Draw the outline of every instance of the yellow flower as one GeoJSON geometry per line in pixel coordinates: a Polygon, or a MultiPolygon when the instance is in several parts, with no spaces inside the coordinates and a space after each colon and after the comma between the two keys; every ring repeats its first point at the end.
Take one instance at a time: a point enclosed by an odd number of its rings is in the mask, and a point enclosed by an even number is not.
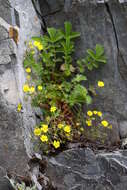
{"type": "Polygon", "coordinates": [[[40,42],[36,41],[34,41],[34,46],[38,48],[40,51],[43,50],[43,46],[40,42]]]}
{"type": "Polygon", "coordinates": [[[97,112],[97,114],[100,118],[102,116],[102,112],[98,111],[100,112],[97,112]]]}
{"type": "Polygon", "coordinates": [[[40,138],[41,141],[43,142],[47,142],[48,141],[48,137],[46,135],[42,135],[40,138]]]}
{"type": "Polygon", "coordinates": [[[104,120],[100,122],[102,123],[101,124],[105,127],[107,127],[109,123],[105,120],[104,120]]]}
{"type": "Polygon", "coordinates": [[[31,73],[31,68],[29,67],[24,70],[28,73],[31,73]]]}
{"type": "Polygon", "coordinates": [[[27,75],[26,79],[27,77],[27,80],[30,80],[31,76],[29,75],[27,75]]]}
{"type": "Polygon", "coordinates": [[[36,90],[35,89],[33,85],[32,87],[29,88],[29,92],[32,93],[36,90]]]}
{"type": "Polygon", "coordinates": [[[60,129],[64,127],[64,125],[62,124],[58,124],[58,128],[60,129]]]}
{"type": "Polygon", "coordinates": [[[33,42],[35,43],[33,43],[35,47],[39,47],[37,46],[40,45],[40,42],[36,41],[33,42]]]}
{"type": "Polygon", "coordinates": [[[71,126],[70,125],[66,125],[64,128],[64,131],[68,133],[70,133],[71,129],[71,126]]]}
{"type": "Polygon", "coordinates": [[[95,110],[92,112],[96,115],[98,112],[95,110]]]}
{"type": "Polygon", "coordinates": [[[98,81],[98,87],[101,87],[99,88],[104,87],[104,82],[102,81],[98,81]]]}
{"type": "Polygon", "coordinates": [[[40,85],[36,88],[40,91],[43,89],[41,85],[40,85]]]}
{"type": "Polygon", "coordinates": [[[35,128],[34,131],[34,135],[36,136],[40,136],[41,134],[41,129],[39,128],[35,128]]]}
{"type": "Polygon", "coordinates": [[[48,131],[48,125],[43,124],[41,130],[42,131],[45,133],[49,132],[48,131]]]}
{"type": "Polygon", "coordinates": [[[17,111],[20,112],[22,108],[22,104],[20,102],[17,107],[17,111]]]}
{"type": "Polygon", "coordinates": [[[56,149],[60,147],[60,141],[58,141],[54,140],[53,145],[56,149]]]}
{"type": "Polygon", "coordinates": [[[89,126],[92,126],[92,121],[90,120],[86,120],[86,124],[89,126]]]}
{"type": "Polygon", "coordinates": [[[43,50],[43,46],[44,45],[40,44],[39,43],[38,48],[40,51],[43,50]]]}
{"type": "Polygon", "coordinates": [[[29,85],[27,84],[26,83],[23,87],[23,91],[25,92],[29,92],[29,85]]]}
{"type": "Polygon", "coordinates": [[[55,112],[57,108],[54,106],[53,105],[50,109],[50,112],[55,112]]]}
{"type": "Polygon", "coordinates": [[[90,111],[87,111],[87,115],[90,116],[94,115],[93,114],[92,111],[88,110],[90,111]]]}

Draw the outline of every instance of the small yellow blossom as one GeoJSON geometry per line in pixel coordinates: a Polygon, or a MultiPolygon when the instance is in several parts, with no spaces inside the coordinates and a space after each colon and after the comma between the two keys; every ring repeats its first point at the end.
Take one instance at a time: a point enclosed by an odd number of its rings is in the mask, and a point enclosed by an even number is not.
{"type": "Polygon", "coordinates": [[[22,108],[22,104],[20,102],[17,107],[17,111],[20,112],[22,108]]]}
{"type": "Polygon", "coordinates": [[[92,121],[90,120],[86,120],[86,124],[89,126],[92,126],[92,121]]]}
{"type": "Polygon", "coordinates": [[[41,134],[41,129],[39,128],[35,128],[34,131],[34,135],[36,136],[40,136],[41,134]]]}
{"type": "Polygon", "coordinates": [[[50,109],[50,112],[55,112],[57,108],[54,106],[53,105],[50,109]]]}
{"type": "Polygon", "coordinates": [[[37,46],[40,45],[40,42],[36,41],[33,42],[35,43],[33,43],[35,47],[39,47],[37,46]]]}
{"type": "Polygon", "coordinates": [[[45,133],[49,132],[48,131],[48,125],[42,124],[41,131],[43,131],[45,133]]]}
{"type": "Polygon", "coordinates": [[[87,110],[87,115],[90,116],[94,115],[93,114],[93,112],[89,110],[88,112],[87,110]]]}
{"type": "Polygon", "coordinates": [[[102,112],[98,111],[97,114],[100,118],[102,116],[102,112]]]}
{"type": "Polygon", "coordinates": [[[60,147],[60,141],[58,141],[54,140],[53,145],[56,149],[60,147]]]}
{"type": "Polygon", "coordinates": [[[43,46],[40,42],[36,41],[34,41],[34,46],[38,48],[40,51],[43,50],[43,46]]]}
{"type": "Polygon", "coordinates": [[[42,91],[43,87],[40,85],[36,88],[40,91],[42,91]]]}
{"type": "Polygon", "coordinates": [[[28,67],[24,70],[28,73],[31,73],[31,69],[32,68],[28,67]]]}
{"type": "Polygon", "coordinates": [[[29,88],[29,92],[32,93],[35,91],[35,87],[33,86],[29,88]]]}
{"type": "Polygon", "coordinates": [[[27,80],[30,80],[31,76],[29,75],[27,75],[26,79],[27,77],[27,80]]]}
{"type": "Polygon", "coordinates": [[[95,110],[92,112],[96,115],[98,112],[95,110]]]}
{"type": "Polygon", "coordinates": [[[62,124],[58,124],[58,128],[60,129],[64,127],[64,125],[62,124]]]}
{"type": "Polygon", "coordinates": [[[99,88],[104,87],[104,82],[102,81],[98,81],[98,87],[101,87],[99,88]]]}
{"type": "Polygon", "coordinates": [[[42,142],[47,142],[48,141],[48,137],[46,135],[42,135],[40,138],[42,142]]]}
{"type": "Polygon", "coordinates": [[[26,83],[23,87],[23,91],[25,92],[29,92],[29,85],[27,84],[26,83]]]}
{"type": "Polygon", "coordinates": [[[109,123],[105,120],[104,120],[100,122],[102,123],[101,124],[105,127],[107,127],[109,123]]]}
{"type": "Polygon", "coordinates": [[[43,46],[44,45],[40,44],[39,43],[38,48],[40,51],[43,50],[43,46]]]}
{"type": "Polygon", "coordinates": [[[68,133],[70,133],[71,129],[71,126],[70,125],[66,125],[64,128],[64,131],[68,133]]]}

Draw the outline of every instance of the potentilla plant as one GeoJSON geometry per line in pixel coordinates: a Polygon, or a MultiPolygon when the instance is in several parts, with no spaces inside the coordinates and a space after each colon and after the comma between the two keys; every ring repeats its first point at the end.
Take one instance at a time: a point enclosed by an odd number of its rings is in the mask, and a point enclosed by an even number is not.
{"type": "MultiPolygon", "coordinates": [[[[104,49],[101,45],[97,44],[94,50],[88,48],[86,57],[78,60],[75,62],[73,58],[75,43],[74,45],[75,39],[80,38],[80,33],[72,31],[72,26],[70,22],[65,22],[64,26],[65,26],[64,30],[60,29],[50,28],[47,29],[47,34],[43,36],[39,37],[33,37],[29,43],[28,48],[24,62],[25,70],[27,74],[27,78],[26,82],[23,87],[23,90],[26,95],[31,97],[32,105],[41,109],[44,117],[43,121],[41,121],[39,125],[35,126],[34,133],[35,137],[40,139],[40,143],[42,147],[43,151],[48,153],[64,147],[68,142],[72,141],[79,140],[81,135],[85,134],[84,122],[86,127],[90,128],[94,127],[97,131],[101,127],[105,127],[111,130],[111,125],[105,120],[104,120],[101,112],[96,110],[88,110],[86,117],[82,116],[82,108],[84,104],[88,105],[92,103],[92,99],[89,93],[90,89],[88,86],[88,81],[85,73],[92,70],[97,68],[102,65],[106,63],[106,59],[104,53],[104,49]],[[97,115],[101,119],[97,121],[97,115]]],[[[103,89],[104,85],[104,81],[98,81],[98,87],[103,89]]],[[[22,105],[20,103],[17,109],[19,112],[22,108],[22,105]]]]}

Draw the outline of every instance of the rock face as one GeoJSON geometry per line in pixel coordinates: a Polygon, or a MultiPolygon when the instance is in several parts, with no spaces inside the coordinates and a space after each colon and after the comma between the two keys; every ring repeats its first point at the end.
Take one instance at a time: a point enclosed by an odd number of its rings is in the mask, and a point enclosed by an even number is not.
{"type": "Polygon", "coordinates": [[[30,0],[21,1],[19,0],[10,1],[6,0],[0,0],[0,168],[3,168],[0,173],[0,176],[4,176],[7,170],[15,172],[21,174],[25,172],[28,159],[26,152],[29,154],[30,150],[30,129],[34,125],[35,121],[30,106],[25,103],[25,105],[21,113],[17,113],[17,104],[20,103],[24,104],[23,96],[22,91],[22,86],[25,80],[25,77],[23,69],[23,57],[25,50],[25,40],[28,40],[31,36],[35,35],[39,35],[40,31],[40,25],[38,19],[36,18],[36,14],[32,4],[30,0]],[[17,26],[18,33],[17,37],[18,41],[16,45],[15,41],[16,35],[12,29],[17,26]],[[23,146],[27,143],[27,147],[23,146]]]}
{"type": "Polygon", "coordinates": [[[51,157],[49,160],[47,168],[45,172],[52,182],[53,186],[58,190],[126,190],[127,188],[127,152],[125,151],[120,151],[112,153],[103,153],[95,155],[90,149],[71,149],[73,150],[68,150],[62,153],[55,157],[51,157]]]}

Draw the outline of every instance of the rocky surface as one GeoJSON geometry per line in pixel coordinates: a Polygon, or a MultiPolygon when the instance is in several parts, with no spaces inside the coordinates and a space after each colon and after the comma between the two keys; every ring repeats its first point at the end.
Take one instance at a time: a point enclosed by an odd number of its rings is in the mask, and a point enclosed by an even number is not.
{"type": "Polygon", "coordinates": [[[0,0],[0,167],[1,168],[0,176],[4,176],[7,170],[15,172],[21,174],[25,172],[28,159],[26,152],[30,153],[30,128],[35,124],[35,120],[32,112],[30,106],[24,103],[22,89],[23,84],[25,80],[25,77],[23,69],[23,57],[25,50],[25,40],[28,40],[31,36],[39,34],[40,30],[40,25],[38,20],[34,9],[32,4],[30,0],[25,0],[24,2],[19,0],[7,1],[9,0],[0,0]],[[24,106],[22,113],[17,113],[17,104],[21,102],[24,106]],[[15,28],[13,27],[17,27],[18,33],[17,38],[15,33],[11,32],[10,36],[10,28],[15,28]],[[19,39],[18,40],[17,45],[15,42],[15,38],[19,39]]]}
{"type": "Polygon", "coordinates": [[[53,186],[58,190],[126,190],[127,188],[127,151],[118,151],[111,153],[99,153],[95,155],[92,150],[88,149],[72,149],[61,153],[55,157],[51,157],[48,161],[47,169],[45,170],[45,174],[49,177],[52,182],[53,186]]]}

